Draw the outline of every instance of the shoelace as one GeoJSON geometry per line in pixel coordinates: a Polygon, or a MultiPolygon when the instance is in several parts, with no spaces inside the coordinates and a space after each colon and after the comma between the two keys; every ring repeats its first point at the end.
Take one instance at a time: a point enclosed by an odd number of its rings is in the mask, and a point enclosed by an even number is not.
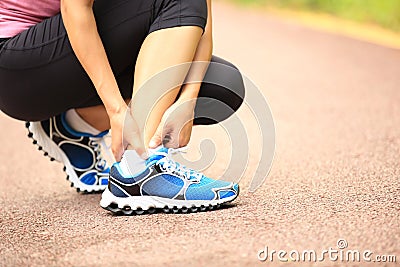
{"type": "Polygon", "coordinates": [[[92,147],[96,154],[96,165],[99,169],[104,170],[107,168],[107,163],[106,159],[103,158],[101,147],[103,147],[106,152],[109,153],[110,153],[108,156],[111,154],[110,149],[109,145],[108,147],[107,145],[104,138],[97,138],[91,137],[89,143],[90,146],[92,147]]]}
{"type": "Polygon", "coordinates": [[[200,181],[200,180],[203,176],[204,175],[196,171],[186,167],[175,161],[172,157],[173,154],[182,153],[186,153],[187,151],[187,147],[182,147],[184,148],[169,148],[167,153],[163,151],[155,151],[154,154],[155,155],[163,156],[164,157],[157,162],[158,164],[163,170],[168,172],[174,174],[178,175],[188,180],[195,180],[200,181]]]}

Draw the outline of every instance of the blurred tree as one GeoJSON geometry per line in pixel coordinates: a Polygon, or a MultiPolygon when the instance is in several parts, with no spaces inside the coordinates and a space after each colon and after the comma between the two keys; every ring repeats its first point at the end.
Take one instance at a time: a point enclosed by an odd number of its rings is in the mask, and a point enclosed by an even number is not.
{"type": "Polygon", "coordinates": [[[316,12],[321,12],[352,20],[377,24],[390,29],[400,32],[400,0],[231,0],[233,1],[264,6],[269,6],[293,9],[306,10],[316,12]]]}

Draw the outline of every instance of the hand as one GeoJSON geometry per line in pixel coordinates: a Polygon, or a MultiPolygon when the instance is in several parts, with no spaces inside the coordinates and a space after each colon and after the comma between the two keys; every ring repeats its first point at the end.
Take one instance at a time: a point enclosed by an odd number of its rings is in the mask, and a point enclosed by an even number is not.
{"type": "Polygon", "coordinates": [[[111,129],[112,137],[112,142],[111,149],[116,161],[120,162],[123,154],[126,149],[133,149],[144,159],[148,158],[146,152],[140,129],[138,127],[136,122],[131,114],[129,109],[125,105],[121,110],[109,116],[110,118],[111,129]]]}
{"type": "Polygon", "coordinates": [[[156,148],[162,144],[166,147],[171,148],[179,148],[185,146],[189,143],[191,135],[193,124],[195,101],[193,100],[181,102],[179,100],[166,110],[158,127],[155,133],[150,142],[149,147],[152,148],[156,148]]]}

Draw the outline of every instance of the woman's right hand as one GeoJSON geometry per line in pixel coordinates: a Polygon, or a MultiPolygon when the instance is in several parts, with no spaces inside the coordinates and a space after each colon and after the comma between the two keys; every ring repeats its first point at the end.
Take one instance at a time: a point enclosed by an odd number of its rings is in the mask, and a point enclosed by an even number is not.
{"type": "Polygon", "coordinates": [[[111,128],[112,142],[111,149],[116,161],[120,162],[125,149],[134,149],[138,155],[144,159],[148,158],[142,137],[142,134],[136,122],[127,106],[125,106],[119,110],[119,111],[109,115],[111,128]]]}

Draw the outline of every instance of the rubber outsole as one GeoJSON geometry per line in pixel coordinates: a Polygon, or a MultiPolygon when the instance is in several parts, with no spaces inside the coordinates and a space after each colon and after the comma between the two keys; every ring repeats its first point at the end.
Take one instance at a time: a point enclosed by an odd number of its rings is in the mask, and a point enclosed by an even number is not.
{"type": "Polygon", "coordinates": [[[210,211],[216,210],[218,209],[225,204],[209,205],[208,206],[202,205],[199,207],[193,206],[189,208],[187,207],[177,208],[179,207],[175,206],[171,208],[167,206],[163,208],[155,208],[153,207],[146,210],[144,210],[140,208],[133,210],[129,207],[127,206],[121,209],[120,209],[116,203],[113,203],[113,204],[106,207],[104,209],[109,211],[116,215],[122,215],[131,216],[136,215],[153,214],[157,212],[157,211],[165,213],[172,213],[177,214],[181,213],[183,214],[188,213],[192,213],[210,211]]]}
{"type": "MultiPolygon", "coordinates": [[[[48,157],[51,162],[56,161],[62,163],[64,163],[60,160],[56,160],[55,156],[50,155],[51,153],[47,151],[43,150],[45,149],[37,142],[39,141],[34,138],[34,133],[30,131],[31,122],[26,122],[25,125],[28,131],[28,138],[32,139],[32,143],[37,146],[38,151],[39,151],[43,152],[43,156],[48,157]]],[[[98,190],[94,190],[90,191],[85,189],[86,190],[83,190],[77,186],[74,182],[70,180],[70,177],[67,172],[67,168],[64,164],[63,169],[64,173],[66,173],[66,180],[70,182],[70,187],[75,188],[78,193],[91,194],[96,194],[100,193],[104,191],[104,189],[98,190]]]]}
{"type": "MultiPolygon", "coordinates": [[[[145,206],[136,205],[133,209],[129,204],[125,204],[121,208],[114,200],[108,205],[103,206],[101,203],[102,208],[111,212],[115,215],[119,216],[123,215],[128,216],[148,214],[153,214],[157,212],[170,213],[176,214],[183,213],[181,214],[191,213],[211,211],[219,209],[225,205],[230,203],[238,197],[240,189],[237,193],[233,198],[226,201],[222,200],[220,203],[216,203],[205,205],[206,204],[198,205],[193,204],[189,206],[184,204],[178,206],[176,205],[167,205],[167,204],[163,207],[155,207],[155,205],[143,205],[145,206]]],[[[107,189],[103,194],[106,193],[107,189]]],[[[103,202],[103,198],[101,202],[103,202]]]]}
{"type": "Polygon", "coordinates": [[[149,214],[153,214],[157,212],[169,213],[178,214],[182,214],[202,212],[211,211],[219,209],[225,205],[233,201],[234,200],[221,204],[213,205],[202,205],[199,207],[194,206],[188,207],[184,206],[180,208],[176,206],[172,207],[167,206],[167,205],[163,208],[156,208],[152,207],[146,210],[139,208],[134,210],[127,206],[123,208],[119,208],[117,203],[113,203],[108,206],[102,208],[111,212],[115,215],[119,216],[123,215],[128,216],[140,215],[149,214]]]}

